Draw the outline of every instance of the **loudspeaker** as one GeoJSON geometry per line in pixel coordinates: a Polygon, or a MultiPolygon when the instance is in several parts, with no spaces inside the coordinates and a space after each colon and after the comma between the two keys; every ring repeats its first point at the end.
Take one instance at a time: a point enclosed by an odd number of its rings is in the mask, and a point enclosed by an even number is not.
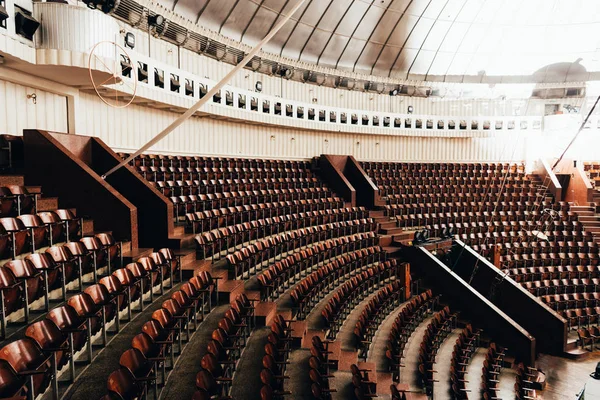
{"type": "Polygon", "coordinates": [[[41,24],[34,18],[29,14],[21,10],[17,10],[15,17],[15,27],[16,33],[28,39],[29,40],[33,40],[33,36],[41,24]]]}

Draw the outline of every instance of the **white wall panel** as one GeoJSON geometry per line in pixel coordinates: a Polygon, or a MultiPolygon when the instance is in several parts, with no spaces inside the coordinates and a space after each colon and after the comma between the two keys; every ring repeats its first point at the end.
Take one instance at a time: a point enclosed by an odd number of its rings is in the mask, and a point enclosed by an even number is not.
{"type": "Polygon", "coordinates": [[[0,133],[5,133],[18,135],[22,135],[23,129],[43,129],[61,132],[67,132],[67,102],[66,97],[1,80],[0,81],[0,133]],[[36,94],[36,105],[32,99],[27,99],[27,94],[36,94]]]}
{"type": "MultiPolygon", "coordinates": [[[[350,154],[362,160],[433,161],[526,160],[528,147],[526,141],[529,134],[504,134],[482,138],[464,138],[393,136],[337,133],[309,130],[285,129],[230,122],[208,118],[194,118],[186,122],[166,139],[156,145],[151,151],[175,154],[197,154],[260,157],[295,158],[308,158],[322,154],[350,154]]],[[[86,110],[86,118],[78,118],[77,133],[100,137],[115,149],[129,151],[137,149],[180,114],[133,105],[125,109],[109,108],[95,96],[81,93],[79,106],[86,110]]]]}

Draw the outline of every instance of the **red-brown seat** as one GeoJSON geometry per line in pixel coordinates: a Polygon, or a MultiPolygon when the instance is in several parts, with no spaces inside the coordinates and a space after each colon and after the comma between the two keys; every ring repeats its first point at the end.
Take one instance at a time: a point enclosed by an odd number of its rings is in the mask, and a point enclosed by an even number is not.
{"type": "Polygon", "coordinates": [[[65,222],[61,220],[59,216],[53,211],[44,211],[37,214],[45,226],[48,226],[49,234],[50,246],[64,240],[66,238],[65,233],[65,228],[64,226],[65,222]]]}
{"type": "Polygon", "coordinates": [[[34,214],[23,214],[17,217],[30,232],[32,251],[35,251],[40,248],[49,245],[48,228],[41,219],[40,217],[34,214]]]}
{"type": "Polygon", "coordinates": [[[0,358],[8,362],[18,376],[29,380],[29,387],[31,398],[35,398],[36,394],[42,394],[48,386],[53,375],[51,367],[50,356],[44,355],[34,340],[27,338],[17,340],[6,345],[0,349],[0,358]]]}

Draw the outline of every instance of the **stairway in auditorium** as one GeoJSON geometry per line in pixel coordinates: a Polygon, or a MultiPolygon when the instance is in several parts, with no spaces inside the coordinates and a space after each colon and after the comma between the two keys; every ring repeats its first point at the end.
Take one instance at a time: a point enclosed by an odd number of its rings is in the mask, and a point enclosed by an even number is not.
{"type": "Polygon", "coordinates": [[[600,244],[600,214],[598,214],[595,205],[591,205],[589,206],[571,206],[570,210],[577,214],[577,218],[584,228],[584,229],[592,234],[595,242],[600,244]]]}

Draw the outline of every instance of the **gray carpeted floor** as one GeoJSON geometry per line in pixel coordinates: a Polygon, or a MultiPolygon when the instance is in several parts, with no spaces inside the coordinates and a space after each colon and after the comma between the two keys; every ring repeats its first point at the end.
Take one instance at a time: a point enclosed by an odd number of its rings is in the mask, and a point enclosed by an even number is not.
{"type": "Polygon", "coordinates": [[[202,358],[207,352],[206,348],[207,344],[211,338],[212,332],[218,327],[218,323],[230,306],[229,304],[223,304],[214,308],[206,317],[204,321],[198,327],[197,331],[183,349],[183,354],[176,360],[176,364],[174,369],[168,378],[165,386],[162,391],[161,399],[191,399],[195,390],[195,380],[197,373],[201,370],[200,362],[202,358]]]}
{"type": "MultiPolygon", "coordinates": [[[[146,304],[145,311],[133,315],[132,321],[122,328],[121,332],[111,340],[107,346],[98,354],[91,365],[78,375],[73,385],[68,388],[61,386],[61,389],[67,389],[66,393],[62,392],[58,394],[65,400],[88,400],[97,399],[106,394],[106,386],[107,380],[111,372],[119,368],[119,360],[122,353],[131,347],[131,341],[134,336],[141,332],[142,325],[150,320],[152,312],[160,308],[163,302],[170,297],[172,292],[178,290],[179,284],[176,288],[167,292],[162,296],[154,299],[153,304],[146,304]]],[[[78,370],[81,371],[81,365],[78,370]]]]}
{"type": "Polygon", "coordinates": [[[441,344],[436,355],[433,369],[438,372],[434,372],[434,398],[439,399],[451,398],[452,392],[451,393],[450,369],[452,358],[453,349],[456,342],[462,329],[454,329],[445,339],[441,344]]]}
{"type": "Polygon", "coordinates": [[[400,383],[407,384],[409,385],[410,390],[419,391],[422,389],[417,379],[418,367],[418,358],[420,345],[423,339],[424,332],[433,318],[429,317],[422,321],[420,325],[415,330],[408,341],[405,348],[403,363],[406,367],[401,368],[400,383]]]}
{"type": "Polygon", "coordinates": [[[310,350],[306,349],[297,349],[290,353],[288,369],[286,373],[290,378],[285,383],[285,389],[293,392],[289,398],[296,400],[310,400],[314,399],[311,393],[311,382],[309,376],[309,366],[310,350]]]}
{"type": "Polygon", "coordinates": [[[264,346],[268,342],[267,337],[270,332],[270,327],[262,327],[252,332],[240,359],[233,377],[233,383],[231,393],[232,398],[236,400],[252,400],[259,399],[262,386],[260,379],[260,373],[262,369],[262,359],[265,353],[264,346]]]}

